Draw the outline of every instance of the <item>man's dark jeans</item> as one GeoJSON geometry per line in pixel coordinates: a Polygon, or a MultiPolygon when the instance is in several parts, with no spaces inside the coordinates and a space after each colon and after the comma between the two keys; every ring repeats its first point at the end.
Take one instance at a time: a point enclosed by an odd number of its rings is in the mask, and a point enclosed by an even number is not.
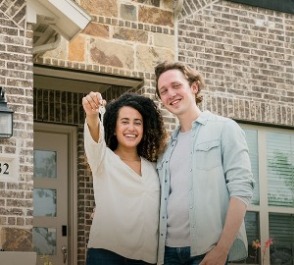
{"type": "Polygon", "coordinates": [[[103,249],[99,249],[89,248],[87,251],[87,258],[86,265],[150,265],[152,264],[139,260],[135,260],[126,258],[108,250],[103,249]]]}
{"type": "Polygon", "coordinates": [[[197,256],[191,257],[190,254],[190,247],[165,247],[164,265],[199,265],[202,260],[204,259],[205,255],[205,254],[197,256]]]}

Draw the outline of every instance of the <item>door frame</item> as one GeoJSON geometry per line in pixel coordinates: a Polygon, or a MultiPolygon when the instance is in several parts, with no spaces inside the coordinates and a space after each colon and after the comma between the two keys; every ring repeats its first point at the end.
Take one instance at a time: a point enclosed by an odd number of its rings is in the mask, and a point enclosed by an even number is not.
{"type": "Polygon", "coordinates": [[[68,135],[68,151],[69,155],[68,160],[68,204],[69,208],[68,215],[68,263],[69,264],[77,265],[78,240],[77,229],[78,229],[77,208],[78,203],[77,198],[77,182],[78,184],[77,175],[77,126],[59,125],[55,124],[34,122],[34,131],[42,132],[61,133],[68,135]]]}

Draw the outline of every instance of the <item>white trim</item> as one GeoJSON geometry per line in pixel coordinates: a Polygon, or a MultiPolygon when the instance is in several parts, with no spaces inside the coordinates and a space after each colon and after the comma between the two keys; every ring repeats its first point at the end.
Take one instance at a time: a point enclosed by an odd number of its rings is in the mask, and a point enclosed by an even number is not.
{"type": "Polygon", "coordinates": [[[11,265],[17,265],[22,264],[31,265],[35,265],[37,257],[36,252],[28,252],[22,251],[24,252],[16,251],[3,251],[5,252],[0,252],[0,264],[11,265]]]}
{"type": "Polygon", "coordinates": [[[48,20],[48,24],[65,38],[68,40],[70,40],[85,28],[90,21],[91,20],[91,16],[87,14],[84,10],[71,0],[27,0],[27,22],[37,24],[37,17],[40,16],[51,18],[48,20]]]}
{"type": "MultiPolygon", "coordinates": [[[[249,204],[248,211],[255,212],[259,215],[258,221],[260,237],[258,238],[262,244],[261,248],[263,249],[265,243],[270,237],[270,214],[288,214],[290,215],[294,213],[294,207],[272,206],[268,205],[268,196],[267,198],[268,190],[267,165],[267,159],[266,154],[267,150],[266,141],[266,133],[269,132],[291,134],[293,134],[293,130],[286,128],[271,127],[259,125],[255,125],[243,124],[240,122],[240,126],[244,129],[255,130],[257,131],[258,157],[257,155],[259,172],[258,171],[259,183],[259,196],[260,200],[258,205],[249,204]]],[[[270,255],[269,248],[266,248],[265,260],[270,261],[270,255]]],[[[270,264],[269,262],[266,264],[270,264]]]]}
{"type": "Polygon", "coordinates": [[[69,160],[68,168],[69,180],[69,203],[70,213],[68,217],[68,225],[69,223],[68,231],[70,231],[70,237],[68,237],[69,249],[68,264],[75,265],[77,264],[78,243],[78,238],[77,234],[78,228],[78,213],[77,204],[78,206],[77,189],[78,182],[77,175],[77,126],[72,126],[60,125],[44,123],[38,123],[34,122],[34,131],[46,132],[61,133],[67,133],[69,140],[68,146],[69,160]]]}
{"type": "Polygon", "coordinates": [[[143,86],[143,80],[139,78],[133,78],[102,74],[101,73],[77,71],[67,69],[55,68],[57,69],[35,65],[33,70],[34,74],[34,83],[36,87],[41,88],[48,89],[52,88],[52,84],[56,84],[54,89],[58,89],[58,87],[62,87],[62,90],[76,92],[84,93],[88,93],[91,91],[98,91],[102,93],[106,90],[112,85],[117,86],[126,87],[139,88],[143,86]]]}

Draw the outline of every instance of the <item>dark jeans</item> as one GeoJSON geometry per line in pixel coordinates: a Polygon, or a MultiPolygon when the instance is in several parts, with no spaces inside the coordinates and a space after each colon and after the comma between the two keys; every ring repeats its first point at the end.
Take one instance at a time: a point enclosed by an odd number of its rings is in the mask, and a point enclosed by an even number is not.
{"type": "Polygon", "coordinates": [[[152,265],[149,263],[145,262],[141,260],[137,260],[131,259],[126,258],[108,250],[102,249],[88,248],[87,253],[86,265],[152,265]]]}
{"type": "Polygon", "coordinates": [[[190,247],[165,247],[164,265],[199,265],[202,260],[204,259],[205,255],[205,254],[197,256],[191,257],[190,254],[190,247]]]}

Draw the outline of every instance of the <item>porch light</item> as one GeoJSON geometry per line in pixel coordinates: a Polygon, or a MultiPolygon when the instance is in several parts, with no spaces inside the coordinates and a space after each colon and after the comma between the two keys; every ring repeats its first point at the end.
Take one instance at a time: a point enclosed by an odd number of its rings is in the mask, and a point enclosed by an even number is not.
{"type": "Polygon", "coordinates": [[[0,138],[8,138],[12,136],[13,134],[13,111],[8,108],[7,106],[7,102],[5,96],[5,92],[3,88],[1,86],[0,89],[0,138]]]}

